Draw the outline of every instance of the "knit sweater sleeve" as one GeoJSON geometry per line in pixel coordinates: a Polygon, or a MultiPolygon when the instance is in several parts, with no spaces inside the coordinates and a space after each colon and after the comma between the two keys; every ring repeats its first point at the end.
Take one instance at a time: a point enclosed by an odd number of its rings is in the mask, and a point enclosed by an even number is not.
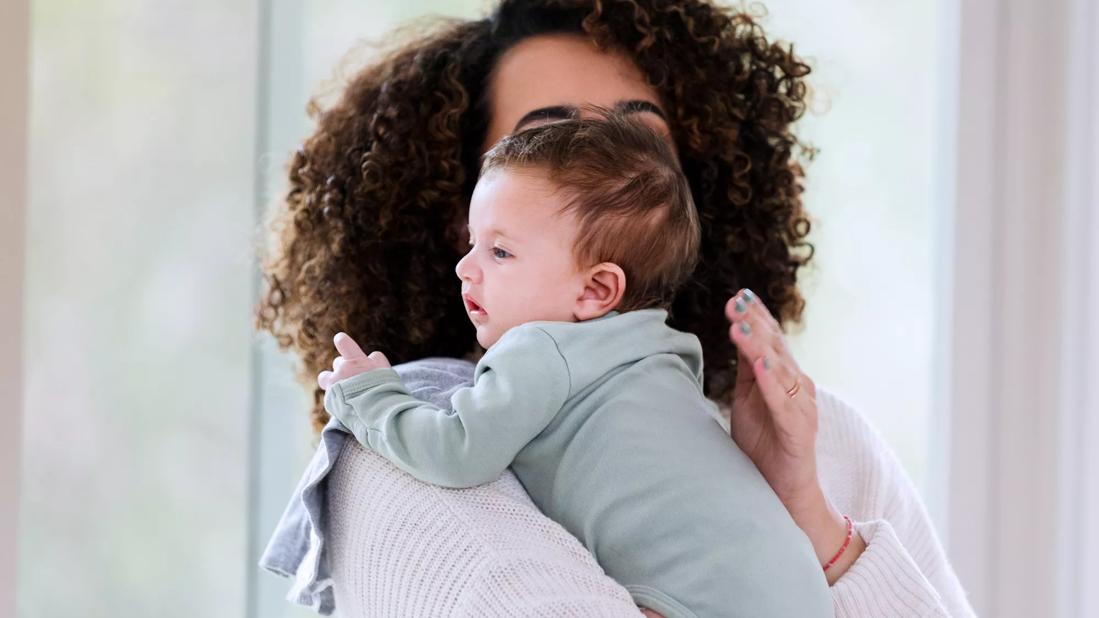
{"type": "Polygon", "coordinates": [[[818,389],[819,431],[817,444],[819,473],[825,493],[837,508],[855,519],[855,529],[866,543],[866,550],[832,587],[836,617],[910,616],[938,616],[965,618],[975,614],[937,536],[922,500],[900,462],[880,434],[854,409],[824,389],[818,389]]]}

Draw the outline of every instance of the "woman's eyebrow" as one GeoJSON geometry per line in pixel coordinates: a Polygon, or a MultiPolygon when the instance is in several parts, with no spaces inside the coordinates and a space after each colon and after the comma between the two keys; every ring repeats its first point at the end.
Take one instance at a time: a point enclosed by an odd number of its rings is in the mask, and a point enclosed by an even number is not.
{"type": "MultiPolygon", "coordinates": [[[[514,133],[530,122],[545,120],[561,120],[575,118],[578,114],[578,108],[574,106],[559,105],[539,108],[531,111],[524,115],[516,124],[513,130],[514,133]]],[[[618,111],[625,114],[629,114],[649,112],[667,121],[667,117],[660,107],[650,101],[642,100],[619,101],[614,107],[618,111]]]]}
{"type": "Polygon", "coordinates": [[[560,120],[574,118],[577,113],[577,108],[570,106],[549,106],[530,111],[521,118],[516,124],[513,132],[517,131],[526,124],[536,121],[550,119],[560,120]]]}
{"type": "Polygon", "coordinates": [[[647,112],[652,113],[667,122],[666,114],[655,104],[649,101],[643,100],[630,100],[621,102],[615,105],[617,110],[626,114],[647,112]]]}

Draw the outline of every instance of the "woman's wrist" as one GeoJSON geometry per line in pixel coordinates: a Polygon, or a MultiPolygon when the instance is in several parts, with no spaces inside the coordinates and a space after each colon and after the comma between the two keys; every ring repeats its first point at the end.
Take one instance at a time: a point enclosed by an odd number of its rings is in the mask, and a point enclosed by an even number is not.
{"type": "Polygon", "coordinates": [[[843,514],[836,510],[818,487],[814,494],[795,504],[786,504],[795,522],[809,538],[822,569],[825,564],[832,563],[825,573],[829,585],[834,584],[854,563],[867,546],[857,532],[853,533],[849,542],[844,549],[848,536],[848,524],[843,514]]]}

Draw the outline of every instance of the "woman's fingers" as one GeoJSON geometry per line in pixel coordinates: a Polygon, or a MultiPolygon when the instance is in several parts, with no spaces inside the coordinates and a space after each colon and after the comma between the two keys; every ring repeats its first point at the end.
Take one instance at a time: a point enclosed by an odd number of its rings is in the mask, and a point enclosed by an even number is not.
{"type": "Polygon", "coordinates": [[[728,320],[733,321],[741,318],[748,309],[747,304],[743,299],[740,292],[729,299],[725,307],[725,313],[728,320]]]}
{"type": "Polygon", "coordinates": [[[797,369],[797,364],[789,353],[781,327],[757,296],[747,289],[742,289],[726,304],[726,313],[733,322],[730,332],[731,339],[739,346],[747,344],[746,354],[755,361],[763,354],[772,351],[775,356],[797,369]],[[740,337],[736,329],[740,330],[740,337]],[[749,341],[754,340],[754,345],[749,341]]]}
{"type": "Polygon", "coordinates": [[[739,352],[748,358],[754,360],[768,354],[773,354],[779,350],[775,345],[776,335],[770,329],[766,321],[754,311],[749,310],[737,316],[730,326],[729,335],[739,352]]]}
{"type": "Polygon", "coordinates": [[[760,319],[762,323],[766,324],[769,329],[777,332],[781,332],[781,327],[767,308],[752,291],[748,289],[744,289],[739,292],[745,299],[750,312],[760,319]]]}
{"type": "Polygon", "coordinates": [[[735,388],[734,393],[747,393],[747,390],[755,379],[754,372],[751,359],[745,355],[738,348],[738,361],[735,388]]]}
{"type": "Polygon", "coordinates": [[[753,366],[756,371],[756,379],[760,390],[769,408],[775,413],[788,410],[792,397],[797,395],[802,385],[799,374],[786,363],[778,361],[772,356],[764,356],[756,361],[753,366]]]}
{"type": "MultiPolygon", "coordinates": [[[[797,383],[801,389],[800,371],[786,349],[783,335],[777,323],[755,295],[748,290],[741,290],[726,306],[727,314],[731,314],[733,322],[729,331],[732,341],[736,344],[742,365],[750,365],[752,376],[773,416],[797,408],[789,405],[791,400],[790,392],[797,383]]],[[[738,385],[748,377],[738,374],[738,385]]]]}
{"type": "Polygon", "coordinates": [[[784,334],[780,326],[767,308],[751,290],[743,288],[734,298],[734,307],[738,298],[743,305],[744,310],[740,315],[741,319],[749,320],[756,332],[766,332],[776,339],[781,340],[784,334]]]}
{"type": "Polygon", "coordinates": [[[737,347],[741,365],[752,367],[751,375],[738,372],[737,381],[738,387],[750,380],[755,380],[768,406],[774,412],[786,409],[801,408],[787,406],[793,386],[798,383],[798,390],[810,399],[815,401],[815,388],[811,381],[802,378],[798,365],[789,352],[781,327],[757,296],[748,289],[742,289],[728,301],[725,308],[726,314],[732,322],[729,332],[730,338],[737,347]]]}
{"type": "Polygon", "coordinates": [[[725,307],[725,313],[731,324],[729,332],[730,340],[737,346],[738,368],[736,379],[735,392],[745,393],[755,379],[752,361],[770,352],[768,339],[758,336],[760,317],[754,315],[752,304],[762,305],[750,295],[750,291],[743,289],[728,300],[725,307]],[[753,323],[757,324],[754,330],[758,335],[752,337],[753,323]]]}

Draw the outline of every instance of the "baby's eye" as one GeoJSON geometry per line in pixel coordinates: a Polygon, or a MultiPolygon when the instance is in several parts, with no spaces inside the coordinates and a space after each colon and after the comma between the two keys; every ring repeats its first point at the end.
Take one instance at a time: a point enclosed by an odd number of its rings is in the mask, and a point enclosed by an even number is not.
{"type": "Polygon", "coordinates": [[[503,249],[495,246],[492,250],[495,258],[503,259],[511,255],[507,251],[503,249]]]}

